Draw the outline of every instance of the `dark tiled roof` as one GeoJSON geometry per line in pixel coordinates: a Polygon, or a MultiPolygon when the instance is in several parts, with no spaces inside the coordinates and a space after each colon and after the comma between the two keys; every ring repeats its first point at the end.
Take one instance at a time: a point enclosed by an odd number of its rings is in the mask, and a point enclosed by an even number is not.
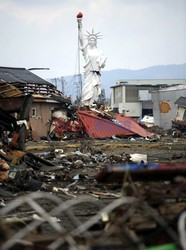
{"type": "Polygon", "coordinates": [[[52,98],[57,101],[61,103],[65,103],[63,102],[70,104],[71,104],[71,100],[67,98],[65,98],[62,96],[60,96],[52,95],[52,98]]]}
{"type": "Polygon", "coordinates": [[[186,109],[186,97],[181,97],[174,103],[177,104],[179,105],[177,106],[185,107],[186,109]]]}
{"type": "Polygon", "coordinates": [[[25,84],[28,83],[39,84],[43,84],[52,86],[52,84],[51,83],[46,81],[38,76],[34,74],[28,70],[24,68],[20,68],[4,67],[0,67],[0,83],[4,82],[13,83],[21,83],[25,84]]]}

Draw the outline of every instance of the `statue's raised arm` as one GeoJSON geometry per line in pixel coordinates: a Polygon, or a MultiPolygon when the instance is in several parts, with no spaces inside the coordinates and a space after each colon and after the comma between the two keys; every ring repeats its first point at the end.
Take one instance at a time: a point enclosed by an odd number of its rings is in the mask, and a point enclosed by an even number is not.
{"type": "Polygon", "coordinates": [[[82,19],[83,15],[80,11],[77,16],[78,28],[78,38],[81,51],[84,47],[84,42],[82,30],[82,19]]]}
{"type": "Polygon", "coordinates": [[[78,29],[78,36],[80,48],[82,50],[85,63],[84,66],[84,82],[82,90],[82,96],[81,101],[83,105],[91,106],[94,102],[98,102],[99,101],[99,97],[101,93],[101,68],[104,68],[106,60],[106,58],[102,52],[97,48],[97,41],[100,37],[99,32],[95,34],[93,28],[91,32],[87,32],[88,34],[87,36],[88,42],[85,46],[82,31],[82,19],[83,15],[81,12],[77,15],[78,29]]]}

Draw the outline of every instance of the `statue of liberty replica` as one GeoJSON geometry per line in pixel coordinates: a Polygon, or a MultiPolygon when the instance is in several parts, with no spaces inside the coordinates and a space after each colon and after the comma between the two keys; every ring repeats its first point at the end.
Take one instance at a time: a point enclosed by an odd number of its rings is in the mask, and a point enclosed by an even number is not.
{"type": "Polygon", "coordinates": [[[100,37],[99,32],[95,34],[93,28],[91,32],[87,32],[87,38],[88,42],[86,44],[83,38],[82,27],[82,19],[83,15],[84,14],[80,13],[77,15],[78,29],[78,36],[80,51],[81,49],[84,59],[85,62],[84,67],[84,83],[82,88],[81,103],[83,105],[87,106],[91,106],[93,103],[98,101],[101,93],[101,69],[105,67],[106,58],[103,53],[102,51],[97,48],[97,41],[100,37]]]}

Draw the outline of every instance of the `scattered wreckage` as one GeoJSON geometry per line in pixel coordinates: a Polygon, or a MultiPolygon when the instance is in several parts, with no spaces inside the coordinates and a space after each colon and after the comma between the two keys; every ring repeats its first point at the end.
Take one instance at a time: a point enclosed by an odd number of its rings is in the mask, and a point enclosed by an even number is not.
{"type": "MultiPolygon", "coordinates": [[[[2,236],[0,240],[1,249],[101,249],[185,249],[185,235],[186,185],[186,163],[182,154],[183,162],[177,163],[150,163],[146,154],[132,154],[124,153],[127,144],[129,152],[135,144],[137,149],[142,141],[134,142],[127,138],[124,145],[120,139],[122,153],[113,152],[114,143],[118,146],[118,140],[108,140],[104,142],[90,143],[90,139],[81,140],[77,146],[78,150],[68,141],[60,143],[44,142],[54,148],[47,151],[27,151],[21,156],[16,151],[15,158],[11,159],[5,154],[1,153],[2,157],[6,157],[8,164],[3,160],[1,164],[8,175],[8,179],[2,180],[1,191],[1,207],[0,211],[1,219],[0,228],[2,236]],[[111,153],[105,153],[99,145],[110,145],[111,153]]],[[[153,142],[143,139],[144,144],[149,148],[155,148],[157,142],[153,142]]],[[[170,143],[165,144],[168,148],[170,143]]],[[[40,146],[37,142],[36,148],[40,146]]]]}
{"type": "Polygon", "coordinates": [[[1,238],[1,243],[4,239],[4,243],[0,246],[2,250],[7,249],[125,249],[185,249],[185,222],[186,214],[179,207],[180,215],[176,220],[175,214],[170,212],[172,210],[167,207],[169,211],[169,216],[167,217],[164,209],[161,208],[158,213],[156,208],[140,198],[132,197],[124,197],[116,199],[109,204],[105,206],[95,199],[88,196],[80,196],[70,200],[64,201],[54,195],[40,192],[41,193],[32,193],[16,199],[0,211],[1,215],[10,226],[20,223],[21,229],[13,234],[7,234],[2,227],[3,238],[1,238]],[[78,207],[85,205],[93,210],[94,215],[90,215],[87,219],[87,213],[78,215],[78,207]],[[11,212],[23,208],[27,209],[26,217],[19,219],[19,213],[11,215],[11,212]],[[45,203],[52,203],[51,209],[48,211],[38,201],[42,199],[45,203]],[[70,221],[70,228],[67,229],[61,222],[64,216],[70,221]],[[43,231],[47,224],[50,235],[45,234],[43,231]],[[177,220],[178,227],[177,233],[173,225],[177,220]],[[153,244],[157,245],[157,243],[162,246],[157,247],[153,247],[153,244]],[[86,218],[85,222],[81,220],[84,215],[86,218]],[[95,214],[95,207],[97,207],[98,212],[95,214]],[[149,243],[152,247],[148,247],[149,243]]]}
{"type": "Polygon", "coordinates": [[[0,140],[1,144],[0,159],[0,217],[0,249],[4,250],[13,249],[82,249],[86,250],[107,249],[143,249],[147,250],[186,249],[186,156],[185,152],[186,146],[184,133],[172,131],[166,132],[154,127],[148,129],[130,117],[105,111],[103,105],[96,109],[89,109],[85,107],[73,107],[68,99],[64,98],[51,84],[35,77],[24,69],[0,68],[0,74],[8,77],[2,82],[0,94],[0,140]],[[48,111],[47,115],[43,116],[39,111],[48,111]]]}
{"type": "MultiPolygon", "coordinates": [[[[88,250],[93,249],[185,249],[185,236],[186,186],[186,164],[184,160],[184,154],[174,156],[174,160],[183,158],[183,162],[175,163],[150,162],[146,154],[126,153],[124,149],[131,151],[134,146],[136,151],[143,145],[142,150],[152,150],[159,141],[162,150],[163,145],[154,133],[149,132],[131,119],[121,115],[112,116],[107,113],[93,110],[78,110],[74,115],[79,122],[75,129],[70,121],[67,128],[63,119],[59,123],[63,130],[61,135],[62,141],[46,140],[43,146],[48,145],[53,149],[41,151],[35,150],[28,150],[27,143],[24,151],[20,150],[19,136],[6,140],[2,135],[1,170],[1,207],[0,211],[1,219],[0,225],[1,235],[0,245],[2,250],[11,249],[84,249],[88,250]],[[64,140],[67,132],[76,133],[76,129],[79,134],[74,138],[79,138],[79,144],[72,146],[72,142],[78,143],[78,139],[64,140]],[[101,137],[100,145],[110,147],[111,152],[107,153],[92,142],[101,137]],[[121,148],[123,153],[116,154],[114,146],[121,148]]],[[[11,118],[6,114],[5,119],[1,121],[1,126],[11,133],[17,131],[19,135],[19,126],[16,120],[11,118]]],[[[163,146],[167,148],[173,148],[169,140],[163,146]]],[[[39,148],[38,141],[35,149],[39,148]]],[[[181,141],[175,141],[181,145],[181,141]]]]}

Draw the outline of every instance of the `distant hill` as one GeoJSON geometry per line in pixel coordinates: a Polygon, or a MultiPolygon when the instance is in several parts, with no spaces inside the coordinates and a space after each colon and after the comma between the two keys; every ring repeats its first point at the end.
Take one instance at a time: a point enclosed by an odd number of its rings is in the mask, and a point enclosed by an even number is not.
{"type": "MultiPolygon", "coordinates": [[[[137,70],[119,69],[112,70],[108,71],[102,71],[102,88],[105,89],[106,97],[110,97],[110,86],[113,86],[117,80],[130,79],[182,79],[186,79],[186,62],[185,64],[173,65],[159,65],[146,68],[137,70]]],[[[67,83],[65,86],[65,91],[67,95],[71,95],[73,98],[75,95],[75,88],[74,83],[73,76],[68,76],[64,77],[67,83]]]]}

